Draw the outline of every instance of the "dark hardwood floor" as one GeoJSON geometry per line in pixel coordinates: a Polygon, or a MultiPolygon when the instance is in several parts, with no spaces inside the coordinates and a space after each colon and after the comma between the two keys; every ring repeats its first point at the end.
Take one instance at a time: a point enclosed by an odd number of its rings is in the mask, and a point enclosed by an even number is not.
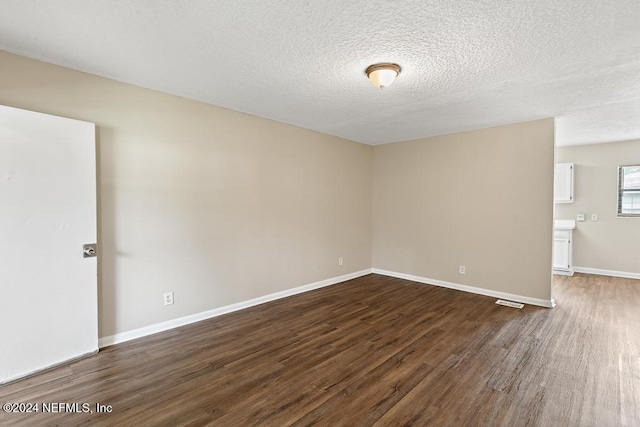
{"type": "Polygon", "coordinates": [[[521,310],[495,305],[492,298],[376,275],[372,275],[107,348],[97,355],[0,387],[0,402],[73,402],[112,405],[112,413],[0,414],[0,425],[160,425],[281,426],[285,425],[362,426],[374,425],[513,426],[640,426],[640,281],[579,274],[571,278],[556,276],[554,286],[555,310],[529,306],[521,310]]]}

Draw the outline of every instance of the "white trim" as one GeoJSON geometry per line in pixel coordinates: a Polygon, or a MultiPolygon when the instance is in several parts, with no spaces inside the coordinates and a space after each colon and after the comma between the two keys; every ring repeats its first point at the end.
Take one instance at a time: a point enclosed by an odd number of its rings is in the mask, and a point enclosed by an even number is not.
{"type": "Polygon", "coordinates": [[[575,269],[567,270],[569,271],[563,270],[559,270],[553,269],[553,274],[556,275],[569,276],[573,276],[575,271],[575,269]]]}
{"type": "Polygon", "coordinates": [[[175,328],[240,310],[257,305],[298,294],[343,282],[349,280],[364,276],[371,273],[371,269],[367,269],[356,272],[347,274],[279,292],[270,294],[249,300],[190,315],[109,336],[103,337],[99,339],[99,348],[103,348],[116,344],[153,334],[175,328]]]}
{"type": "MultiPolygon", "coordinates": [[[[545,300],[469,286],[460,284],[373,268],[363,270],[275,293],[249,300],[163,322],[105,337],[99,338],[99,348],[104,348],[116,344],[139,338],[229,313],[290,296],[329,286],[373,273],[462,291],[519,302],[527,304],[551,308],[555,306],[554,300],[545,300]]],[[[635,276],[640,279],[640,274],[635,276]]]]}
{"type": "Polygon", "coordinates": [[[625,278],[640,279],[640,273],[636,273],[619,271],[599,269],[594,268],[580,267],[574,267],[574,271],[578,273],[582,273],[608,276],[625,278]]]}
{"type": "Polygon", "coordinates": [[[373,273],[417,282],[432,285],[488,296],[514,301],[527,304],[551,308],[555,307],[555,300],[547,300],[523,296],[476,287],[449,282],[417,276],[401,273],[394,272],[372,268],[373,273]]]}
{"type": "Polygon", "coordinates": [[[3,386],[12,382],[24,379],[31,376],[35,375],[47,370],[62,366],[67,365],[74,362],[97,354],[100,350],[96,349],[95,350],[61,362],[50,365],[31,371],[13,376],[0,381],[0,385],[3,386]]]}

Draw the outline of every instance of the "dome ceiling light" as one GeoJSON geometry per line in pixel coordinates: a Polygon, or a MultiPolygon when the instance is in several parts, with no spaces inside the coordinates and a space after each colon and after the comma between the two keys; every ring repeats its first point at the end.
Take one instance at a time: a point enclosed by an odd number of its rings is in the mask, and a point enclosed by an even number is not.
{"type": "Polygon", "coordinates": [[[372,83],[377,87],[382,89],[392,84],[395,79],[400,73],[401,69],[399,65],[392,63],[382,63],[378,64],[375,64],[368,67],[365,72],[368,77],[372,83]]]}

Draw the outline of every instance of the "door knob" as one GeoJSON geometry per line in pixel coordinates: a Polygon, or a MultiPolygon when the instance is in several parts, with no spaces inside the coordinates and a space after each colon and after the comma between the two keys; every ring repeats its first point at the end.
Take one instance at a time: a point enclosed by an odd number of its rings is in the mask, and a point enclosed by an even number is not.
{"type": "Polygon", "coordinates": [[[97,255],[97,247],[96,249],[97,244],[93,243],[95,244],[84,244],[83,247],[83,257],[85,258],[92,257],[96,257],[97,255]]]}

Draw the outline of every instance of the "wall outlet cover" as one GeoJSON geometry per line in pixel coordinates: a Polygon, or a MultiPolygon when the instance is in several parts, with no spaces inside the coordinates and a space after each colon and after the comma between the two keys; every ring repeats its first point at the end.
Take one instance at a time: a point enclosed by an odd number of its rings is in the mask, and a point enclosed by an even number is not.
{"type": "Polygon", "coordinates": [[[585,220],[585,214],[577,214],[577,221],[582,222],[586,221],[585,220]]]}
{"type": "Polygon", "coordinates": [[[169,293],[165,293],[163,297],[164,303],[165,306],[174,304],[174,296],[173,292],[167,292],[169,293]]]}

